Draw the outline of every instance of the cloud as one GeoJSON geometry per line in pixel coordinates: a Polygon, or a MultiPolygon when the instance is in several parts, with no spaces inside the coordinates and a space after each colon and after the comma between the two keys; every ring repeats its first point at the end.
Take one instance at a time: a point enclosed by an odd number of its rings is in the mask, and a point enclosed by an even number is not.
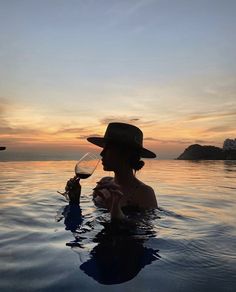
{"type": "Polygon", "coordinates": [[[223,133],[235,131],[236,134],[236,128],[228,125],[223,125],[225,126],[218,126],[209,128],[203,131],[206,132],[214,132],[219,133],[223,132],[223,133]]]}
{"type": "Polygon", "coordinates": [[[194,142],[197,144],[210,144],[208,143],[212,144],[215,144],[216,142],[215,141],[201,140],[195,140],[194,142]]]}
{"type": "Polygon", "coordinates": [[[119,122],[130,123],[137,122],[141,119],[139,117],[133,116],[134,117],[126,116],[108,116],[108,117],[101,119],[100,122],[102,125],[107,125],[112,122],[119,122]]]}
{"type": "Polygon", "coordinates": [[[79,139],[84,140],[82,139],[87,139],[89,137],[104,137],[102,135],[95,133],[96,134],[85,135],[81,135],[75,138],[79,139]]]}
{"type": "MultiPolygon", "coordinates": [[[[168,143],[179,144],[189,144],[194,142],[191,140],[175,140],[163,139],[159,139],[152,137],[146,137],[145,139],[144,137],[144,141],[151,141],[160,143],[164,144],[166,143],[170,144],[168,143]]],[[[93,134],[89,135],[81,135],[76,138],[78,139],[82,139],[80,140],[87,139],[89,137],[102,137],[104,136],[96,133],[93,134]]],[[[200,140],[203,142],[206,142],[202,140],[200,140]]]]}
{"type": "Polygon", "coordinates": [[[60,129],[53,134],[65,134],[69,133],[67,134],[71,133],[69,134],[78,133],[76,134],[87,131],[87,129],[83,127],[77,127],[73,128],[64,128],[60,129]]]}
{"type": "Polygon", "coordinates": [[[188,120],[193,121],[209,119],[218,119],[224,117],[235,117],[236,119],[236,110],[232,110],[234,111],[222,112],[224,113],[217,112],[201,113],[193,115],[188,118],[188,120]]]}
{"type": "Polygon", "coordinates": [[[0,136],[3,135],[20,135],[24,134],[25,135],[35,135],[40,133],[43,132],[36,129],[29,128],[23,127],[13,127],[15,128],[8,126],[1,126],[0,124],[0,136]]]}
{"type": "Polygon", "coordinates": [[[38,135],[40,131],[37,129],[35,129],[30,126],[17,125],[17,124],[12,122],[12,119],[8,117],[11,115],[11,111],[18,109],[18,105],[3,97],[0,97],[0,138],[2,139],[5,137],[12,137],[27,135],[25,136],[33,135],[37,136],[38,135]]]}
{"type": "Polygon", "coordinates": [[[174,144],[190,144],[194,142],[191,140],[180,139],[176,140],[164,139],[159,139],[151,137],[147,137],[143,139],[145,140],[143,141],[155,141],[162,144],[168,144],[166,143],[171,144],[169,143],[174,144]]]}
{"type": "Polygon", "coordinates": [[[4,97],[0,97],[0,114],[4,113],[8,107],[9,107],[10,103],[8,99],[4,97]]]}
{"type": "Polygon", "coordinates": [[[1,104],[0,105],[0,118],[2,116],[5,111],[5,106],[1,104]]]}
{"type": "MultiPolygon", "coordinates": [[[[45,112],[39,112],[39,108],[30,107],[30,106],[18,103],[4,98],[0,98],[0,139],[1,145],[11,146],[16,149],[27,146],[32,147],[48,147],[52,144],[59,145],[63,144],[71,147],[74,145],[79,145],[82,147],[83,141],[76,142],[76,136],[88,136],[87,131],[87,123],[85,127],[73,127],[74,122],[73,122],[68,119],[66,123],[60,124],[64,121],[53,117],[45,115],[45,112]],[[69,139],[65,138],[69,136],[69,139]]],[[[97,131],[97,125],[94,127],[89,127],[89,134],[97,131]]]]}
{"type": "Polygon", "coordinates": [[[118,116],[108,116],[100,120],[100,123],[107,126],[109,123],[114,122],[121,122],[135,125],[136,126],[141,128],[141,131],[143,127],[151,127],[157,125],[157,121],[153,120],[143,120],[141,117],[137,116],[131,116],[125,115],[127,116],[116,115],[118,116]]]}
{"type": "Polygon", "coordinates": [[[34,118],[34,110],[30,116],[27,112],[30,108],[18,103],[6,98],[0,97],[0,136],[1,144],[7,145],[11,145],[18,149],[20,145],[34,144],[43,142],[44,141],[51,141],[51,135],[46,127],[43,128],[40,123],[35,123],[34,118]]]}
{"type": "Polygon", "coordinates": [[[159,141],[161,140],[151,137],[147,137],[145,138],[144,139],[144,140],[149,141],[159,141]]]}
{"type": "Polygon", "coordinates": [[[3,131],[5,129],[3,128],[8,128],[8,123],[6,119],[6,114],[9,107],[9,102],[6,98],[0,97],[0,133],[2,132],[1,129],[1,127],[3,131]]]}

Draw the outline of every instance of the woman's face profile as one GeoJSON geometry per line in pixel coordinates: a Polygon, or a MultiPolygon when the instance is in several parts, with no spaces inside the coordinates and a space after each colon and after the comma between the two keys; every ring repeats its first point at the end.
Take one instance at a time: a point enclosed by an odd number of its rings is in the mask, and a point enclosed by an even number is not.
{"type": "Polygon", "coordinates": [[[121,151],[114,145],[106,145],[100,154],[102,156],[102,160],[103,168],[105,171],[115,171],[120,168],[124,161],[124,157],[121,155],[121,151]]]}

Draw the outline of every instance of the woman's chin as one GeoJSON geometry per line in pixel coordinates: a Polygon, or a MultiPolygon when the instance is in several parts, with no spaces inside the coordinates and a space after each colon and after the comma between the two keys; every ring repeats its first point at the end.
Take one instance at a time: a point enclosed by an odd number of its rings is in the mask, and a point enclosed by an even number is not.
{"type": "Polygon", "coordinates": [[[103,170],[106,171],[111,171],[113,170],[108,167],[109,166],[103,165],[103,166],[103,170]]]}

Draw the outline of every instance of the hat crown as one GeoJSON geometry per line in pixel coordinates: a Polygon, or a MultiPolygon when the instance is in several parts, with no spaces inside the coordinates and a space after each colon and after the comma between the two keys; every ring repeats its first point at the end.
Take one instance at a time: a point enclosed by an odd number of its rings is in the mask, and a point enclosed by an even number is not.
{"type": "Polygon", "coordinates": [[[109,124],[105,133],[104,138],[108,139],[109,140],[132,145],[142,147],[143,143],[143,134],[141,130],[135,126],[129,124],[121,123],[114,122],[109,124]]]}
{"type": "Polygon", "coordinates": [[[104,137],[88,137],[87,140],[92,143],[100,147],[104,148],[107,144],[112,143],[114,143],[118,145],[126,146],[132,149],[136,149],[139,151],[140,157],[147,158],[155,158],[156,154],[153,152],[143,147],[143,134],[141,130],[137,127],[133,125],[128,124],[119,122],[113,122],[108,124],[104,137]]]}

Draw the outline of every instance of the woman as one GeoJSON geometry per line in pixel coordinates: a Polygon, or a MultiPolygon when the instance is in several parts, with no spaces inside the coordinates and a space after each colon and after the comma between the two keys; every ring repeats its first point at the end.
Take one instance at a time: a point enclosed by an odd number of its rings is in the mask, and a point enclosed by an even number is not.
{"type": "Polygon", "coordinates": [[[136,178],[135,173],[143,167],[144,163],[140,158],[155,158],[157,155],[143,147],[143,134],[141,130],[135,126],[123,123],[110,123],[107,128],[104,137],[91,137],[87,138],[88,141],[98,146],[103,148],[101,153],[103,168],[106,171],[114,171],[114,178],[106,177],[99,181],[94,191],[93,197],[95,204],[106,208],[110,211],[112,219],[121,219],[125,218],[123,211],[128,207],[136,208],[141,210],[157,208],[157,202],[153,189],[136,178]]]}

